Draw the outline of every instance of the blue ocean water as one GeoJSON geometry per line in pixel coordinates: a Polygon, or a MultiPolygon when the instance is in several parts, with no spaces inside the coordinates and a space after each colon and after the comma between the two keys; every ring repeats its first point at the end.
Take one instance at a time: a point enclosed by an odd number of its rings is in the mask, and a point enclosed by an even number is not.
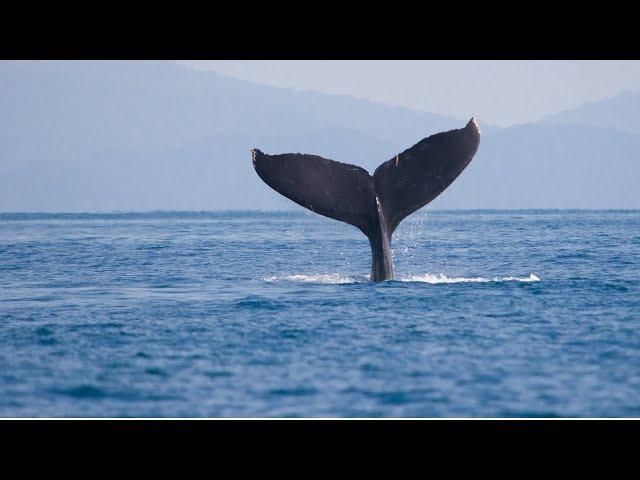
{"type": "Polygon", "coordinates": [[[263,212],[110,214],[0,214],[0,417],[204,417],[537,417],[541,416],[640,417],[640,211],[422,211],[405,220],[393,237],[396,281],[369,283],[370,251],[366,238],[353,227],[306,212],[282,213],[263,212]]]}

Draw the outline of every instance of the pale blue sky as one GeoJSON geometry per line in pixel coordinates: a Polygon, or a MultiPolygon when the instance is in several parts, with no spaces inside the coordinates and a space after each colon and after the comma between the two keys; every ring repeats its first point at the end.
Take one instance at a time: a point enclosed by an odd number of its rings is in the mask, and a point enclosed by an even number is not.
{"type": "Polygon", "coordinates": [[[585,102],[612,96],[623,91],[640,91],[640,61],[381,61],[264,61],[185,61],[179,62],[196,68],[209,69],[230,76],[263,84],[329,93],[344,94],[419,110],[445,114],[464,119],[476,114],[482,121],[501,126],[535,121],[546,115],[573,108],[585,102]]]}

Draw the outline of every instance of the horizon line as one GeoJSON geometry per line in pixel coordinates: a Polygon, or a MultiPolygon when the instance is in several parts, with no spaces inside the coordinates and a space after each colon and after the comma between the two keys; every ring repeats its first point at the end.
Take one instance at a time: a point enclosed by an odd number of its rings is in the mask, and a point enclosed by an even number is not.
{"type": "MultiPolygon", "coordinates": [[[[42,211],[38,210],[30,211],[0,211],[0,215],[97,215],[156,214],[165,213],[174,214],[197,213],[199,214],[208,213],[297,213],[307,215],[314,214],[305,210],[293,209],[222,209],[200,210],[183,210],[155,209],[153,210],[122,210],[100,211],[42,211]]],[[[541,211],[558,212],[562,211],[585,212],[639,212],[640,208],[557,208],[531,207],[529,208],[461,208],[439,209],[431,209],[421,210],[425,213],[474,212],[522,212],[541,211]]]]}

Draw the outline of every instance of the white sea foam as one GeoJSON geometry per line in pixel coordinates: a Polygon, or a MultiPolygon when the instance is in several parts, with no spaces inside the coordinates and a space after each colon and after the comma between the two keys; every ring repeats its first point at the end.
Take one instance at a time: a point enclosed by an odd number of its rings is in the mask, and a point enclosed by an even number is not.
{"type": "Polygon", "coordinates": [[[274,276],[262,278],[265,282],[275,282],[284,281],[306,283],[337,284],[349,284],[358,282],[359,280],[354,277],[338,274],[323,274],[305,275],[300,274],[296,275],[274,276]]]}
{"type": "MultiPolygon", "coordinates": [[[[491,278],[481,277],[448,277],[442,274],[426,274],[424,275],[416,275],[398,278],[396,280],[404,282],[413,282],[435,284],[474,283],[503,282],[513,281],[522,282],[537,282],[541,279],[532,273],[527,277],[495,277],[491,278]]],[[[285,281],[289,282],[306,283],[331,284],[350,284],[369,281],[368,276],[359,277],[349,276],[338,274],[318,274],[308,275],[298,274],[296,275],[274,276],[261,278],[266,282],[278,282],[285,281]]]]}
{"type": "Polygon", "coordinates": [[[525,282],[537,282],[541,279],[535,275],[531,274],[527,277],[495,277],[491,278],[479,277],[472,278],[462,277],[448,277],[442,274],[435,275],[433,274],[427,274],[423,275],[416,275],[398,279],[404,282],[421,282],[433,284],[464,283],[477,283],[500,282],[512,281],[525,282]]]}

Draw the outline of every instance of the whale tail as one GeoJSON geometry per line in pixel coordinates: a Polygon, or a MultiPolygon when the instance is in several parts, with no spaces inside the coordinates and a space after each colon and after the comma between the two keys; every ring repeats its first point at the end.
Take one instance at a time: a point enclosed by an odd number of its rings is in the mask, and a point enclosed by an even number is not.
{"type": "Polygon", "coordinates": [[[351,224],[359,229],[368,237],[372,251],[372,263],[371,280],[379,281],[393,278],[390,243],[392,235],[402,220],[434,199],[451,184],[470,162],[478,149],[481,131],[473,117],[464,128],[440,133],[428,137],[379,166],[372,175],[362,168],[313,155],[294,153],[268,156],[257,149],[252,150],[253,165],[257,173],[264,182],[279,193],[302,206],[322,215],[351,224]]]}

